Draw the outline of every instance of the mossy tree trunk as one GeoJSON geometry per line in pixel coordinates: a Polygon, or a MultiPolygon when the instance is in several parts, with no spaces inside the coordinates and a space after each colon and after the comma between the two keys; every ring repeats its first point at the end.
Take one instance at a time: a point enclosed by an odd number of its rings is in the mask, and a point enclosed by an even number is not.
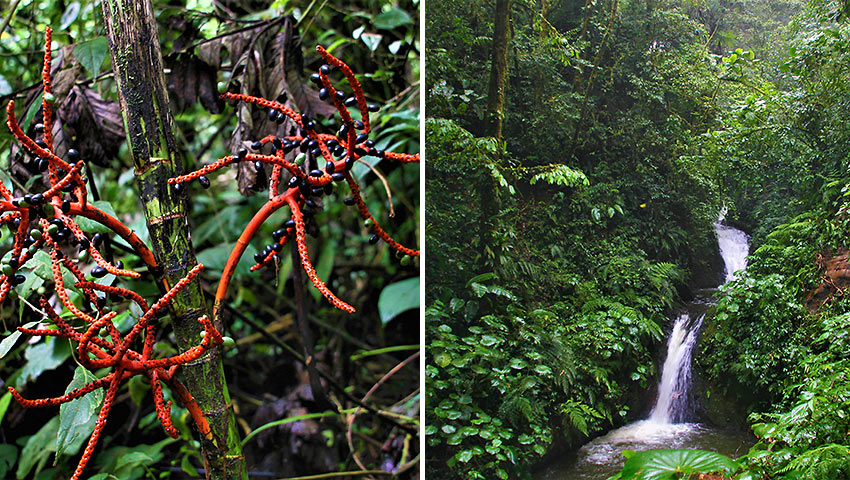
{"type": "Polygon", "coordinates": [[[510,0],[496,0],[496,5],[491,55],[491,66],[488,89],[486,118],[487,124],[487,130],[486,135],[494,137],[501,142],[502,135],[502,126],[504,115],[504,107],[507,76],[507,57],[509,38],[510,0]]]}
{"type": "MultiPolygon", "coordinates": [[[[197,263],[190,237],[186,213],[186,198],[169,187],[166,179],[180,174],[182,170],[179,152],[176,143],[163,73],[162,58],[151,0],[103,0],[102,6],[114,72],[128,140],[135,168],[136,178],[155,256],[160,267],[156,275],[166,288],[176,283],[197,263]]],[[[208,419],[213,435],[211,440],[201,439],[207,479],[242,479],[247,477],[220,357],[216,348],[193,364],[182,367],[180,373],[187,387],[208,419]]],[[[197,278],[175,298],[172,311],[173,326],[180,349],[185,350],[199,343],[202,327],[196,320],[207,311],[200,284],[197,278]]]]}

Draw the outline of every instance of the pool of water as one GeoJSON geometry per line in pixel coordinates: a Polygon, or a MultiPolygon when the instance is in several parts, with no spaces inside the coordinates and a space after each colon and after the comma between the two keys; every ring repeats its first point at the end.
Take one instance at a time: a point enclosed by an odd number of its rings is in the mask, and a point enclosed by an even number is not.
{"type": "Polygon", "coordinates": [[[669,449],[682,448],[710,450],[735,458],[745,453],[754,442],[754,438],[747,432],[724,430],[696,423],[662,424],[646,420],[642,420],[617,429],[593,440],[568,456],[545,467],[541,474],[534,476],[541,480],[604,480],[620,471],[625,462],[622,451],[627,450],[669,449]]]}

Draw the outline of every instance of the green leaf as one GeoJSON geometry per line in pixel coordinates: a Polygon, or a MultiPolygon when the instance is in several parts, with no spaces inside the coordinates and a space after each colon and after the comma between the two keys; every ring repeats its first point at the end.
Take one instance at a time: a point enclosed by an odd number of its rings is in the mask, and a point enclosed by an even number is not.
{"type": "Polygon", "coordinates": [[[376,51],[380,44],[382,39],[382,35],[378,34],[370,33],[362,33],[360,39],[372,52],[376,51]]]}
{"type": "MultiPolygon", "coordinates": [[[[0,360],[9,352],[16,342],[18,338],[22,335],[22,332],[16,330],[9,335],[0,342],[0,360]]],[[[23,325],[24,328],[31,328],[37,324],[37,320],[23,325]]]]}
{"type": "MultiPolygon", "coordinates": [[[[79,226],[84,232],[91,233],[111,233],[112,231],[107,227],[93,220],[80,216],[75,216],[74,219],[79,226]]],[[[101,200],[99,201],[95,201],[89,202],[94,206],[112,216],[118,218],[110,202],[101,200]]]]}
{"type": "MultiPolygon", "coordinates": [[[[205,270],[212,272],[219,273],[223,272],[226,263],[235,244],[230,244],[227,243],[206,249],[197,254],[197,261],[205,266],[205,270]]],[[[248,245],[242,255],[234,271],[234,274],[246,274],[250,272],[250,268],[253,264],[253,257],[257,250],[252,245],[248,245]]]]}
{"type": "Polygon", "coordinates": [[[20,459],[16,473],[17,480],[20,480],[26,477],[34,467],[36,473],[42,469],[50,456],[54,452],[55,444],[55,440],[59,427],[59,417],[55,416],[49,421],[34,435],[28,439],[21,452],[20,459]]]}
{"type": "Polygon", "coordinates": [[[11,393],[7,391],[0,399],[0,425],[10,404],[12,397],[11,393]]]}
{"type": "Polygon", "coordinates": [[[394,8],[376,16],[372,19],[372,23],[377,29],[390,30],[405,25],[412,24],[413,22],[409,14],[401,9],[394,8]]]}
{"type": "Polygon", "coordinates": [[[465,463],[471,460],[473,456],[473,452],[470,450],[463,450],[465,451],[461,451],[458,455],[458,461],[465,463]]]}
{"type": "Polygon", "coordinates": [[[650,450],[634,453],[627,461],[621,473],[623,480],[633,479],[648,480],[673,480],[681,478],[685,478],[694,473],[706,473],[721,472],[725,474],[731,474],[739,469],[740,465],[732,459],[719,453],[702,450],[688,450],[684,449],[672,450],[661,450],[650,450]]]}
{"type": "Polygon", "coordinates": [[[385,324],[401,313],[413,309],[418,309],[420,305],[420,278],[419,276],[393,283],[384,288],[381,292],[378,302],[378,307],[382,323],[385,324]]]}
{"type": "MultiPolygon", "coordinates": [[[[80,447],[84,439],[88,438],[94,429],[99,410],[104,396],[102,389],[96,389],[88,394],[61,405],[59,414],[60,424],[56,451],[60,454],[64,453],[70,455],[75,454],[80,447]]],[[[75,371],[73,379],[66,389],[65,394],[69,393],[73,390],[79,388],[96,379],[95,375],[79,365],[75,371]]]]}
{"type": "Polygon", "coordinates": [[[145,464],[151,463],[155,460],[144,452],[128,452],[119,457],[116,463],[116,467],[120,469],[127,468],[131,468],[145,464]]]}
{"type": "Polygon", "coordinates": [[[466,285],[468,287],[475,283],[481,283],[493,279],[498,278],[498,275],[492,272],[488,272],[477,275],[469,280],[466,285]]]}
{"type": "Polygon", "coordinates": [[[7,478],[6,474],[16,462],[18,453],[18,449],[15,445],[7,444],[0,444],[0,478],[7,478]]]}
{"type": "Polygon", "coordinates": [[[78,17],[81,9],[81,5],[79,1],[74,1],[69,4],[66,8],[61,17],[60,22],[59,30],[64,30],[68,28],[78,17]]]}
{"type": "Polygon", "coordinates": [[[131,400],[138,406],[141,406],[142,401],[150,388],[150,384],[145,377],[139,376],[133,376],[128,383],[131,400]]]}
{"type": "MultiPolygon", "coordinates": [[[[315,265],[316,273],[320,279],[326,279],[330,277],[330,274],[333,268],[334,260],[336,256],[337,246],[336,242],[325,242],[322,246],[317,263],[315,265]]],[[[320,300],[322,294],[317,288],[310,288],[309,290],[316,301],[320,300]]],[[[252,254],[249,258],[253,258],[252,254]]]]}
{"type": "Polygon", "coordinates": [[[87,41],[77,44],[74,48],[74,55],[80,63],[87,71],[92,76],[96,76],[99,72],[105,58],[108,53],[108,40],[103,36],[99,36],[87,41]]]}
{"type": "Polygon", "coordinates": [[[25,357],[27,362],[21,371],[20,382],[22,384],[35,379],[43,372],[54,369],[63,363],[71,355],[69,342],[67,340],[58,338],[51,341],[42,341],[34,345],[29,346],[25,352],[25,357]]]}

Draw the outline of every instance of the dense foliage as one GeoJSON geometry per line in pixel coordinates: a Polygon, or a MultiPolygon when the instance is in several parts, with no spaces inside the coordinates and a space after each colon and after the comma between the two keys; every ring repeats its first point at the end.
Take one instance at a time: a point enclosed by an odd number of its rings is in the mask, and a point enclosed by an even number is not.
{"type": "Polygon", "coordinates": [[[549,449],[574,447],[647,407],[640,394],[655,378],[654,356],[669,308],[694,286],[718,284],[712,223],[725,205],[728,220],[753,235],[748,273],[721,289],[714,315],[706,322],[698,360],[710,394],[733,399],[750,417],[759,443],[739,462],[750,478],[846,478],[847,388],[845,342],[848,216],[846,206],[850,137],[845,121],[850,80],[844,67],[850,38],[846,6],[838,1],[770,2],[753,0],[740,2],[513,2],[503,138],[485,137],[485,109],[493,17],[493,6],[482,2],[440,2],[440,14],[428,15],[426,218],[426,241],[430,251],[426,292],[429,473],[442,478],[522,478],[549,449]]]}
{"type": "MultiPolygon", "coordinates": [[[[249,273],[253,258],[285,220],[281,214],[262,226],[237,267],[223,313],[227,332],[236,342],[224,355],[224,367],[249,470],[256,475],[281,477],[371,468],[397,471],[402,478],[414,478],[418,465],[418,374],[414,362],[402,363],[419,349],[417,314],[419,285],[416,261],[404,266],[384,242],[370,242],[371,233],[354,208],[343,203],[349,188],[339,184],[308,226],[310,254],[319,276],[358,310],[353,316],[334,310],[300,274],[298,255],[285,250],[271,268],[249,273]],[[380,416],[351,407],[366,396],[365,404],[385,410],[380,416]],[[337,385],[321,380],[316,389],[316,368],[337,385]]],[[[285,90],[299,111],[310,114],[328,133],[336,124],[308,77],[324,62],[314,49],[318,43],[347,62],[357,74],[369,101],[381,107],[371,116],[376,149],[417,154],[419,119],[418,99],[419,57],[417,2],[366,1],[341,3],[154,1],[177,139],[186,170],[195,170],[278,129],[263,110],[223,103],[216,86],[274,98],[285,90]]],[[[32,133],[41,102],[40,68],[44,27],[54,27],[53,71],[57,121],[54,128],[57,156],[75,147],[86,161],[92,202],[116,216],[149,243],[115,91],[99,2],[15,1],[0,6],[0,102],[15,99],[21,127],[32,133]]],[[[148,382],[135,378],[118,390],[110,420],[86,473],[95,478],[179,478],[203,476],[198,437],[187,410],[166,389],[165,401],[174,400],[171,415],[179,439],[165,438],[159,425],[148,382]]],[[[1,312],[0,385],[17,389],[27,398],[56,396],[95,379],[82,367],[67,340],[7,334],[19,326],[33,327],[44,319],[36,305],[41,294],[55,304],[49,260],[38,259],[21,271],[27,281],[16,287],[1,312]]],[[[22,409],[8,393],[0,394],[0,478],[68,479],[94,426],[103,397],[98,390],[59,409],[22,409]]],[[[253,165],[210,176],[211,188],[205,191],[197,182],[187,186],[192,243],[205,268],[201,282],[210,300],[239,234],[268,195],[253,165]]],[[[359,164],[353,168],[368,207],[394,237],[407,245],[418,245],[419,177],[416,164],[406,168],[372,156],[371,165],[359,164]]],[[[16,193],[41,188],[40,178],[5,127],[0,132],[0,181],[16,193]]],[[[106,276],[95,281],[128,288],[150,299],[161,295],[152,277],[118,239],[110,239],[103,248],[108,260],[143,273],[138,281],[106,276]]],[[[112,322],[125,334],[141,314],[122,299],[113,298],[118,313],[112,322]]],[[[154,353],[157,358],[176,354],[172,328],[163,328],[154,353]]],[[[12,236],[4,229],[0,251],[9,251],[12,236]]],[[[79,222],[87,236],[99,231],[93,222],[79,222]]],[[[71,291],[72,299],[82,309],[83,297],[71,291]]]]}
{"type": "Polygon", "coordinates": [[[656,377],[654,355],[667,322],[665,313],[689,286],[717,284],[718,261],[712,227],[723,200],[720,162],[706,160],[708,149],[700,135],[714,128],[727,103],[751,93],[744,77],[759,75],[753,51],[740,49],[725,57],[706,47],[712,33],[691,7],[677,2],[544,2],[515,4],[503,139],[482,137],[487,80],[478,73],[489,68],[488,39],[492,26],[491,10],[478,2],[440,2],[440,14],[426,14],[428,32],[426,208],[427,277],[426,295],[429,473],[439,476],[521,478],[553,446],[578,446],[590,436],[624,422],[648,407],[641,394],[656,377]]]}
{"type": "Polygon", "coordinates": [[[774,65],[776,84],[765,84],[762,92],[734,106],[724,121],[724,130],[709,138],[712,153],[731,160],[724,175],[739,221],[753,231],[754,246],[745,275],[722,288],[713,322],[705,333],[700,364],[712,384],[745,407],[759,442],[739,461],[746,467],[740,478],[847,478],[850,473],[847,437],[848,391],[846,279],[848,224],[847,220],[848,134],[844,120],[849,78],[834,62],[847,54],[850,37],[844,6],[838,2],[812,1],[794,21],[786,44],[788,56],[774,65]]]}

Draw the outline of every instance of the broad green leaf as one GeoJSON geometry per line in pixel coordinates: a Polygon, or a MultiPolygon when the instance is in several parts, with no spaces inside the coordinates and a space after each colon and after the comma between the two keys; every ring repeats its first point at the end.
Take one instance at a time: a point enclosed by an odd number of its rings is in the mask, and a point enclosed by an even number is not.
{"type": "MultiPolygon", "coordinates": [[[[0,358],[3,358],[11,349],[17,341],[22,334],[20,331],[16,330],[0,342],[0,358]]],[[[37,324],[37,320],[23,325],[24,328],[31,328],[37,324]]]]}
{"type": "Polygon", "coordinates": [[[402,312],[412,309],[418,309],[420,305],[420,278],[418,276],[390,284],[382,290],[378,301],[378,305],[381,321],[385,324],[402,312]]]}
{"type": "Polygon", "coordinates": [[[6,475],[17,460],[18,453],[18,449],[15,445],[7,444],[0,444],[0,478],[8,478],[6,475]]]}
{"type": "Polygon", "coordinates": [[[143,400],[150,388],[150,384],[147,379],[141,376],[133,376],[128,383],[131,400],[137,405],[140,406],[143,400]]]}
{"type": "Polygon", "coordinates": [[[666,450],[661,449],[636,452],[627,461],[621,473],[623,480],[675,480],[696,473],[707,473],[720,472],[726,474],[731,474],[740,468],[739,464],[732,459],[719,453],[702,450],[690,450],[682,449],[666,450]]]}
{"type": "Polygon", "coordinates": [[[74,48],[74,55],[81,64],[91,76],[96,76],[100,70],[104,60],[108,53],[108,40],[103,36],[99,36],[87,41],[77,44],[74,48]]]}
{"type": "Polygon", "coordinates": [[[397,8],[393,8],[374,17],[372,20],[374,26],[379,29],[390,30],[405,25],[412,24],[413,21],[408,13],[397,8]]]}
{"type": "MultiPolygon", "coordinates": [[[[88,438],[94,429],[96,421],[104,395],[102,389],[97,389],[84,396],[61,405],[59,414],[60,422],[60,429],[58,434],[56,451],[60,454],[64,453],[70,455],[75,454],[84,440],[88,438]]],[[[95,375],[79,365],[75,371],[73,379],[65,391],[65,395],[96,379],[95,375]]]]}
{"type": "MultiPolygon", "coordinates": [[[[111,233],[112,231],[107,227],[93,220],[80,216],[76,216],[74,219],[83,231],[89,233],[111,233]]],[[[101,200],[102,201],[95,201],[89,202],[94,206],[112,216],[117,218],[115,211],[109,202],[101,200]]]]}
{"type": "MultiPolygon", "coordinates": [[[[197,258],[198,262],[204,265],[205,270],[212,272],[219,273],[223,272],[226,263],[235,244],[222,244],[204,250],[198,253],[197,258]]],[[[253,257],[257,250],[252,245],[248,245],[242,255],[234,271],[235,274],[245,274],[250,272],[250,268],[253,264],[253,257]]]]}
{"type": "Polygon", "coordinates": [[[20,459],[16,473],[17,480],[21,480],[29,475],[30,471],[35,467],[35,472],[39,472],[45,465],[48,459],[55,450],[55,440],[59,427],[59,417],[55,416],[49,421],[34,435],[28,439],[21,452],[20,459]]]}
{"type": "Polygon", "coordinates": [[[34,380],[45,371],[54,369],[63,363],[71,354],[69,340],[56,338],[49,341],[41,341],[34,345],[29,346],[25,351],[25,357],[27,361],[21,372],[19,384],[23,384],[29,381],[34,380]]]}
{"type": "Polygon", "coordinates": [[[61,17],[60,22],[59,30],[64,30],[68,28],[78,17],[81,9],[81,5],[79,1],[74,1],[67,5],[67,6],[61,17]]]}
{"type": "Polygon", "coordinates": [[[147,463],[151,463],[155,460],[145,453],[143,452],[128,452],[118,458],[116,465],[117,468],[130,468],[147,463]]]}

